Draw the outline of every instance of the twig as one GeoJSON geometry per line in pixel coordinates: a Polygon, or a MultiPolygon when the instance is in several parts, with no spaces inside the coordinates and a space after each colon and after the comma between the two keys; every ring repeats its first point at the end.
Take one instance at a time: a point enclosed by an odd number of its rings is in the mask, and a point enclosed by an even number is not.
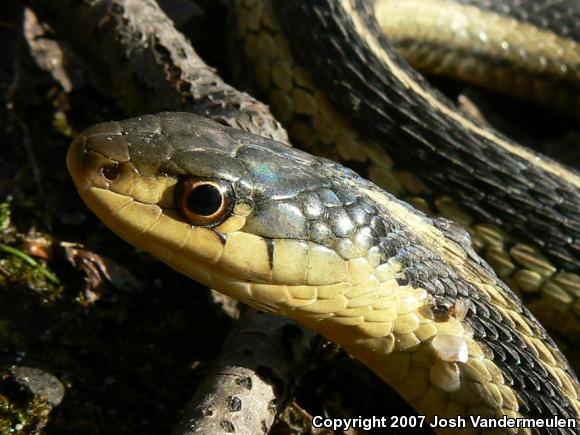
{"type": "Polygon", "coordinates": [[[244,315],[238,325],[225,342],[221,356],[214,366],[212,374],[205,379],[185,411],[181,422],[172,435],[235,433],[239,435],[267,433],[273,422],[278,410],[287,403],[294,386],[294,381],[299,378],[318,342],[314,333],[300,328],[293,322],[286,318],[271,316],[250,309],[244,315]]]}
{"type": "Polygon", "coordinates": [[[59,36],[69,41],[96,74],[100,82],[119,104],[128,115],[150,113],[166,110],[184,110],[214,119],[227,125],[239,128],[288,143],[287,133],[274,118],[264,104],[224,83],[214,71],[201,60],[183,35],[175,29],[173,23],[153,0],[100,0],[88,2],[69,0],[27,0],[41,18],[52,26],[59,36]]]}

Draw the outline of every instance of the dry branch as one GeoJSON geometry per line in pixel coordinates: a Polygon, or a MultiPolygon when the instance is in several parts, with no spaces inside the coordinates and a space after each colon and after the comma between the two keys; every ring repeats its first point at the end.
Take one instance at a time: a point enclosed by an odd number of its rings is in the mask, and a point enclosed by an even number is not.
{"type": "Polygon", "coordinates": [[[184,36],[176,30],[172,22],[153,0],[99,0],[89,1],[67,0],[27,0],[36,13],[56,31],[59,37],[71,43],[76,52],[81,55],[107,92],[113,96],[126,113],[130,115],[159,112],[164,110],[187,111],[211,118],[225,124],[288,143],[287,133],[274,118],[264,104],[226,84],[214,71],[201,60],[184,36]]]}
{"type": "Polygon", "coordinates": [[[267,315],[250,309],[242,318],[238,325],[225,342],[221,356],[214,366],[214,374],[206,379],[199,388],[186,410],[182,421],[173,433],[175,435],[234,433],[239,435],[267,433],[273,422],[277,411],[281,408],[293,389],[295,380],[299,377],[311,352],[305,352],[314,350],[317,340],[313,340],[314,334],[300,328],[293,322],[286,318],[267,315]]]}

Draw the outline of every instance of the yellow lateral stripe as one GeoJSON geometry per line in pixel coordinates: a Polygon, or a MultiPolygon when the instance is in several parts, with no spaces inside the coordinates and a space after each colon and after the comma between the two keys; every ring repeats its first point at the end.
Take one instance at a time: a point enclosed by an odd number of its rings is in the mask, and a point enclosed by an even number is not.
{"type": "Polygon", "coordinates": [[[562,178],[580,189],[580,176],[560,166],[538,158],[534,153],[507,141],[497,136],[490,131],[478,126],[459,112],[449,107],[425,90],[404,71],[400,69],[397,65],[383,49],[379,41],[368,30],[364,24],[364,20],[353,6],[350,0],[340,0],[339,2],[345,11],[346,15],[350,17],[357,31],[379,59],[383,61],[394,76],[398,78],[404,86],[410,89],[425,100],[426,104],[438,110],[464,127],[495,143],[509,152],[554,175],[562,178]]]}
{"type": "Polygon", "coordinates": [[[429,41],[442,46],[449,46],[451,50],[461,50],[465,52],[488,53],[490,58],[509,61],[510,63],[521,64],[524,69],[537,74],[545,74],[556,77],[568,77],[572,79],[578,79],[576,71],[580,70],[580,46],[574,41],[528,23],[521,22],[513,18],[488,11],[481,10],[475,6],[461,4],[451,0],[378,0],[375,4],[375,14],[380,26],[389,38],[396,41],[400,39],[429,41]],[[422,10],[418,15],[417,10],[422,10]]]}

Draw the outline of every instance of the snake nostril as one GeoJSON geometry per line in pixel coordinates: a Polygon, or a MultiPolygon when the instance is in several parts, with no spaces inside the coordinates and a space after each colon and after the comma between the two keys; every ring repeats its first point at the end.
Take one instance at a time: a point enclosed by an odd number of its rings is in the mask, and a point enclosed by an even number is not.
{"type": "Polygon", "coordinates": [[[120,169],[119,165],[115,164],[106,164],[101,167],[100,172],[103,177],[109,182],[113,182],[118,179],[118,178],[120,174],[120,169]]]}

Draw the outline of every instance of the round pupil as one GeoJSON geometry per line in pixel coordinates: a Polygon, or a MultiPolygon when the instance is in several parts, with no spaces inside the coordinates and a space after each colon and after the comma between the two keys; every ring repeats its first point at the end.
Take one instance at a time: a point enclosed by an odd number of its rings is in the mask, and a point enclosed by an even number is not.
{"type": "Polygon", "coordinates": [[[199,215],[206,216],[212,215],[220,209],[222,202],[222,196],[220,191],[214,186],[210,184],[203,184],[197,186],[191,191],[187,200],[188,209],[193,212],[199,215]]]}

